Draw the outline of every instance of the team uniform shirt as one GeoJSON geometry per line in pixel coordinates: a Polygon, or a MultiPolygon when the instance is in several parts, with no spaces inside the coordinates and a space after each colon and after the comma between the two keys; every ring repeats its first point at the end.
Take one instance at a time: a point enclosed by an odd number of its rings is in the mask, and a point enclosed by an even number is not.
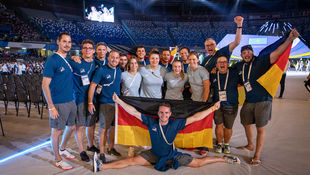
{"type": "MultiPolygon", "coordinates": [[[[175,151],[173,149],[173,145],[168,145],[164,139],[161,132],[159,125],[159,118],[148,117],[142,114],[141,115],[142,121],[147,127],[149,131],[152,147],[152,153],[159,158],[162,157],[167,156],[171,151],[175,151]]],[[[173,143],[174,140],[176,136],[179,131],[185,128],[186,120],[187,119],[174,119],[176,120],[169,119],[169,121],[167,125],[162,126],[163,132],[164,133],[168,143],[173,143]]]]}
{"type": "Polygon", "coordinates": [[[185,74],[186,72],[187,74],[187,71],[189,64],[183,64],[185,74]]]}
{"type": "Polygon", "coordinates": [[[104,61],[99,60],[96,58],[97,59],[93,59],[95,60],[95,64],[96,64],[95,68],[104,67],[102,66],[107,65],[108,61],[108,60],[106,57],[104,61]]]}
{"type": "MultiPolygon", "coordinates": [[[[229,77],[228,75],[226,90],[224,89],[227,76],[227,72],[226,74],[223,74],[219,73],[220,85],[220,90],[222,91],[226,91],[226,93],[227,101],[221,101],[221,105],[224,106],[231,106],[238,105],[238,86],[239,80],[238,73],[237,69],[229,67],[229,77]]],[[[211,74],[210,77],[211,84],[211,88],[213,88],[214,92],[213,96],[214,98],[214,102],[216,102],[220,100],[219,95],[219,91],[218,84],[219,84],[217,75],[218,73],[217,71],[215,74],[211,74]]]]}
{"type": "Polygon", "coordinates": [[[159,65],[161,65],[161,66],[166,68],[168,71],[169,72],[173,71],[172,70],[172,65],[171,64],[165,65],[160,62],[159,65]]]}
{"type": "Polygon", "coordinates": [[[165,99],[182,100],[183,100],[182,88],[183,90],[184,88],[185,83],[188,81],[188,76],[185,72],[184,77],[183,81],[181,77],[175,77],[173,72],[170,72],[165,75],[164,80],[165,81],[167,82],[167,90],[165,95],[165,99]]]}
{"type": "Polygon", "coordinates": [[[95,73],[92,82],[99,84],[97,86],[97,91],[99,85],[103,87],[102,88],[100,94],[98,94],[99,96],[99,100],[100,104],[104,104],[108,103],[110,104],[114,104],[114,102],[112,98],[114,93],[115,93],[118,95],[120,95],[120,89],[121,77],[121,73],[122,73],[119,67],[117,67],[114,69],[111,68],[107,65],[104,66],[99,68],[98,68],[95,73]]]}
{"type": "Polygon", "coordinates": [[[245,87],[246,97],[245,102],[253,103],[265,101],[272,101],[272,97],[271,96],[265,89],[265,88],[260,85],[256,80],[260,78],[263,74],[267,72],[271,66],[270,61],[270,54],[260,57],[253,57],[253,59],[250,63],[246,63],[242,61],[236,64],[236,67],[238,71],[239,77],[243,82],[244,85],[248,80],[252,89],[252,90],[248,92],[245,87]],[[248,78],[249,69],[252,62],[252,66],[249,81],[248,78]],[[244,66],[244,81],[243,81],[242,76],[243,68],[243,64],[244,66]]]}
{"type": "Polygon", "coordinates": [[[132,96],[139,97],[139,91],[142,79],[142,77],[140,73],[138,72],[136,72],[136,75],[133,75],[131,74],[127,71],[123,72],[122,72],[121,78],[122,82],[122,88],[121,90],[123,95],[126,96],[132,96]]]}
{"type": "Polygon", "coordinates": [[[156,70],[153,72],[149,65],[148,66],[139,68],[139,71],[142,77],[142,80],[140,92],[140,97],[157,98],[162,98],[162,93],[161,88],[163,84],[163,78],[165,75],[167,71],[167,69],[162,67],[159,65],[157,70],[156,70]]]}
{"type": "Polygon", "coordinates": [[[149,59],[146,59],[145,57],[144,61],[138,61],[138,64],[144,66],[146,66],[150,64],[149,59]]]}
{"type": "Polygon", "coordinates": [[[209,73],[204,67],[200,66],[199,65],[197,70],[193,72],[190,67],[188,67],[187,72],[189,80],[190,85],[192,90],[192,94],[191,99],[194,101],[202,101],[204,89],[203,84],[203,80],[208,80],[209,78],[209,73]]]}
{"type": "Polygon", "coordinates": [[[59,54],[55,53],[47,59],[44,66],[43,77],[48,77],[52,78],[49,86],[51,93],[51,97],[54,104],[64,103],[69,102],[73,100],[73,80],[72,69],[68,62],[69,61],[68,57],[64,58],[62,58],[59,54]]]}
{"type": "Polygon", "coordinates": [[[95,63],[94,59],[92,62],[87,62],[83,59],[82,59],[80,64],[70,60],[70,64],[73,70],[74,96],[74,98],[76,102],[77,105],[86,101],[87,103],[88,95],[88,91],[90,83],[91,80],[95,69],[95,63]]]}
{"type": "Polygon", "coordinates": [[[206,56],[203,61],[201,65],[207,69],[209,73],[212,69],[216,67],[217,58],[220,56],[226,56],[229,62],[231,54],[231,52],[229,50],[229,45],[228,45],[224,47],[217,51],[216,51],[215,55],[211,56],[211,55],[206,56]]]}

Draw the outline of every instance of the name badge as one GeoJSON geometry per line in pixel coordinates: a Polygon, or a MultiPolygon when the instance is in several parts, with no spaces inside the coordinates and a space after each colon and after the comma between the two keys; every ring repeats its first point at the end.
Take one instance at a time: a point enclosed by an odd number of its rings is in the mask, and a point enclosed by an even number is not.
{"type": "Polygon", "coordinates": [[[226,91],[219,91],[219,97],[220,101],[227,101],[227,98],[226,91]]]}
{"type": "Polygon", "coordinates": [[[249,92],[253,89],[252,88],[249,82],[245,82],[247,83],[244,83],[244,86],[247,92],[249,92]]]}
{"type": "Polygon", "coordinates": [[[90,83],[89,79],[87,75],[82,75],[84,76],[81,76],[83,86],[89,85],[90,83]]]}
{"type": "Polygon", "coordinates": [[[96,91],[97,94],[101,94],[102,86],[100,85],[98,85],[96,91]]]}

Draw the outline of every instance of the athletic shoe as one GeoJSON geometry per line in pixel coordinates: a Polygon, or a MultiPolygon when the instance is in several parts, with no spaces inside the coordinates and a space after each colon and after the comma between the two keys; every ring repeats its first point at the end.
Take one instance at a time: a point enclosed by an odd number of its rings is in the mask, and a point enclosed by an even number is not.
{"type": "Polygon", "coordinates": [[[229,144],[225,144],[224,147],[224,153],[226,154],[230,154],[231,152],[231,148],[229,144]]]}
{"type": "Polygon", "coordinates": [[[216,149],[215,147],[215,152],[221,154],[222,152],[222,144],[217,144],[216,149]]]}
{"type": "Polygon", "coordinates": [[[90,147],[88,145],[87,147],[87,151],[95,152],[100,153],[100,150],[96,147],[94,145],[90,147]]]}
{"type": "Polygon", "coordinates": [[[81,160],[87,162],[91,161],[90,160],[89,157],[85,151],[84,151],[80,153],[81,160]]]}
{"type": "Polygon", "coordinates": [[[55,163],[55,165],[57,168],[61,168],[63,170],[69,170],[73,168],[71,165],[61,160],[61,161],[55,163]]]}
{"type": "Polygon", "coordinates": [[[231,156],[225,155],[222,157],[226,158],[226,163],[233,164],[240,164],[240,159],[238,157],[234,156],[231,156]]]}
{"type": "MultiPolygon", "coordinates": [[[[101,163],[106,163],[106,161],[105,154],[100,154],[99,159],[103,162],[101,163]]],[[[95,151],[95,153],[96,153],[96,152],[95,151]]]]}
{"type": "Polygon", "coordinates": [[[113,148],[112,149],[107,151],[109,155],[120,156],[122,155],[113,148]]]}
{"type": "Polygon", "coordinates": [[[98,158],[97,153],[96,151],[93,157],[93,170],[95,173],[99,171],[100,171],[100,167],[102,164],[98,158]]]}
{"type": "Polygon", "coordinates": [[[70,153],[65,149],[66,150],[59,150],[59,154],[65,158],[68,159],[75,159],[75,156],[70,153]]]}

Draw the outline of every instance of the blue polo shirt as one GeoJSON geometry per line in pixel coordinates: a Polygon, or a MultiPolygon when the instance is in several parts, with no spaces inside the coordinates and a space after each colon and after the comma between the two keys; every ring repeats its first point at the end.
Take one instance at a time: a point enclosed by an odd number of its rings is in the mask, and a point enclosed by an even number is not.
{"type": "Polygon", "coordinates": [[[220,56],[224,56],[223,55],[227,57],[228,61],[229,61],[231,54],[231,52],[229,52],[229,45],[228,45],[224,47],[217,51],[216,51],[215,55],[211,56],[211,55],[206,56],[203,61],[201,65],[207,69],[209,73],[210,71],[211,73],[211,70],[215,67],[216,67],[217,58],[220,56]]]}
{"type": "MultiPolygon", "coordinates": [[[[44,65],[43,77],[48,77],[52,78],[52,79],[49,86],[51,93],[51,97],[54,104],[64,103],[69,102],[73,100],[73,79],[72,72],[69,66],[64,60],[61,56],[56,53],[48,57],[48,58],[44,65]]],[[[69,62],[69,61],[68,57],[64,58],[69,62]]]]}
{"type": "Polygon", "coordinates": [[[184,69],[184,73],[187,73],[187,71],[189,64],[183,64],[184,69]]]}
{"type": "MultiPolygon", "coordinates": [[[[221,101],[221,105],[224,106],[231,106],[238,105],[238,85],[239,81],[238,72],[236,68],[233,68],[229,67],[229,75],[227,83],[226,92],[227,101],[221,101]]],[[[214,96],[214,102],[220,101],[219,100],[219,93],[218,84],[217,73],[210,75],[211,87],[214,91],[213,98],[214,96]]],[[[223,92],[227,75],[227,74],[228,73],[224,74],[219,73],[220,85],[221,92],[222,90],[223,92]]]]}
{"type": "Polygon", "coordinates": [[[110,68],[108,65],[105,65],[105,66],[98,68],[94,74],[92,82],[99,84],[97,85],[102,85],[102,89],[100,94],[99,95],[99,100],[100,104],[104,104],[108,103],[110,104],[114,104],[114,102],[112,98],[114,93],[114,92],[118,95],[120,95],[120,91],[121,77],[122,72],[119,67],[117,67],[114,69],[110,68]],[[114,76],[114,71],[115,73],[115,79],[114,76]]]}
{"type": "Polygon", "coordinates": [[[87,76],[90,82],[94,73],[95,67],[95,63],[94,59],[92,62],[86,62],[84,59],[81,60],[81,64],[75,62],[71,60],[70,63],[71,66],[73,70],[74,94],[74,98],[76,102],[77,105],[86,101],[87,102],[88,97],[88,93],[89,85],[83,85],[82,80],[82,76],[87,76]]]}
{"type": "Polygon", "coordinates": [[[96,65],[95,68],[97,68],[101,67],[105,65],[107,65],[108,61],[107,57],[106,59],[105,57],[105,61],[98,60],[96,57],[94,60],[96,65]]]}
{"type": "MultiPolygon", "coordinates": [[[[155,118],[146,116],[142,114],[141,115],[142,121],[148,128],[152,145],[152,153],[155,155],[159,158],[165,156],[166,156],[170,153],[173,148],[173,145],[168,145],[165,141],[162,135],[159,125],[159,118],[155,118]]],[[[177,119],[173,120],[169,119],[169,121],[167,125],[162,126],[163,131],[168,142],[171,143],[173,142],[176,136],[179,131],[185,128],[186,120],[187,119],[177,119]]]]}
{"type": "Polygon", "coordinates": [[[161,65],[161,66],[166,68],[168,71],[169,72],[173,71],[172,70],[172,64],[165,65],[160,62],[159,65],[161,65]]]}
{"type": "Polygon", "coordinates": [[[151,64],[150,63],[148,58],[145,58],[144,61],[138,61],[138,64],[144,66],[151,64]]]}
{"type": "MultiPolygon", "coordinates": [[[[267,92],[265,88],[260,85],[257,81],[262,75],[268,71],[271,66],[270,61],[270,54],[260,57],[253,57],[254,60],[252,60],[253,64],[252,65],[252,69],[250,75],[249,81],[252,88],[253,89],[249,92],[248,93],[245,89],[246,95],[245,103],[246,102],[253,103],[265,101],[272,101],[272,99],[271,95],[267,92]]],[[[245,69],[244,74],[245,82],[242,83],[244,83],[248,81],[247,79],[250,65],[252,63],[246,63],[242,61],[238,63],[237,62],[236,66],[238,70],[239,77],[242,81],[242,74],[243,64],[245,64],[245,69]]]]}

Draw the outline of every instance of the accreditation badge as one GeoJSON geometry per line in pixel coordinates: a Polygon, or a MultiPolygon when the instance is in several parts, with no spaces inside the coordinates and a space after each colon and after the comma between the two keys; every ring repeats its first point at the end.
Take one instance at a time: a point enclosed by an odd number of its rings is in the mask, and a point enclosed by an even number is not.
{"type": "Polygon", "coordinates": [[[98,85],[96,91],[97,94],[101,94],[102,86],[100,85],[98,85]]]}
{"type": "Polygon", "coordinates": [[[248,82],[244,83],[244,86],[247,92],[249,92],[253,89],[252,88],[249,82],[247,81],[248,82]]]}
{"type": "Polygon", "coordinates": [[[90,83],[89,79],[87,75],[83,75],[82,77],[81,75],[81,78],[83,86],[89,85],[90,83]]]}
{"type": "Polygon", "coordinates": [[[222,101],[227,101],[227,98],[226,91],[219,91],[219,100],[222,101]]]}

